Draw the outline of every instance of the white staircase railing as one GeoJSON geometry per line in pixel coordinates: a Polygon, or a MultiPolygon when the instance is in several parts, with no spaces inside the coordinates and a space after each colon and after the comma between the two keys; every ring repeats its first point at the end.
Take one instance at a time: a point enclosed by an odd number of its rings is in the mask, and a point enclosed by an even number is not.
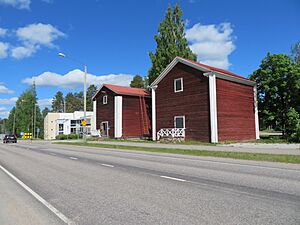
{"type": "Polygon", "coordinates": [[[184,140],[185,136],[185,128],[164,128],[160,129],[157,133],[157,140],[160,140],[162,138],[173,138],[171,139],[178,138],[183,138],[184,140]]]}

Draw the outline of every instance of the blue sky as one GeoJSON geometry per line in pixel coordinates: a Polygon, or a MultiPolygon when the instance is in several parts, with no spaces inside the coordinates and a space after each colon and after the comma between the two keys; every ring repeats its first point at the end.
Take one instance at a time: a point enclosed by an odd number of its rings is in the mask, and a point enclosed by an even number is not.
{"type": "Polygon", "coordinates": [[[187,24],[186,30],[187,38],[192,49],[197,55],[200,62],[226,69],[246,77],[258,67],[260,62],[267,52],[289,54],[291,45],[300,39],[300,1],[296,0],[234,1],[193,0],[170,1],[158,0],[147,1],[131,0],[124,1],[86,0],[67,1],[55,0],[0,0],[0,117],[6,117],[16,99],[28,86],[32,82],[32,78],[36,79],[38,96],[42,108],[49,103],[56,91],[60,90],[65,93],[69,91],[78,91],[82,89],[82,66],[64,58],[59,58],[56,53],[61,52],[88,65],[88,82],[100,85],[104,82],[124,85],[128,85],[133,75],[138,74],[145,76],[151,65],[148,52],[155,50],[156,44],[153,37],[157,32],[159,22],[163,19],[168,4],[174,5],[178,1],[184,13],[183,17],[187,24]]]}

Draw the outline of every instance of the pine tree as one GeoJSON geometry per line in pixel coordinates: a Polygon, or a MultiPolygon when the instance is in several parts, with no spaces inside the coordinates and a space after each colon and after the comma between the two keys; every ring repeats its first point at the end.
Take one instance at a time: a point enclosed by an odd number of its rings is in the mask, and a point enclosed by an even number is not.
{"type": "Polygon", "coordinates": [[[135,75],[133,78],[133,79],[130,84],[130,87],[135,88],[144,88],[145,86],[145,82],[141,76],[139,75],[135,75]]]}
{"type": "Polygon", "coordinates": [[[97,87],[94,85],[90,85],[87,90],[87,111],[93,111],[93,102],[92,98],[95,94],[97,91],[97,87]]]}
{"type": "Polygon", "coordinates": [[[58,91],[55,95],[52,101],[52,111],[55,112],[63,112],[64,110],[64,100],[63,93],[60,91],[58,91]]]}
{"type": "Polygon", "coordinates": [[[164,20],[160,24],[158,30],[158,34],[154,38],[157,44],[156,52],[154,53],[150,52],[150,58],[152,62],[152,66],[150,69],[148,75],[150,85],[157,77],[176,56],[180,56],[187,59],[196,60],[196,56],[191,50],[188,46],[188,43],[184,33],[185,23],[182,19],[182,12],[179,5],[175,5],[174,10],[170,5],[168,8],[164,20]]]}
{"type": "Polygon", "coordinates": [[[37,96],[36,91],[34,83],[30,88],[24,91],[20,96],[16,102],[16,106],[11,109],[9,116],[5,125],[7,131],[11,133],[15,133],[20,136],[20,132],[32,132],[33,130],[33,126],[35,126],[35,128],[40,128],[41,132],[40,133],[42,136],[43,121],[39,106],[37,104],[37,96]]]}

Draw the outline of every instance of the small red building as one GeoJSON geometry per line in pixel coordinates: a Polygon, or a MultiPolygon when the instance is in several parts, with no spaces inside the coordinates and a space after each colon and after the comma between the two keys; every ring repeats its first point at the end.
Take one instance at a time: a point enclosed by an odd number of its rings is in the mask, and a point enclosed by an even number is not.
{"type": "Polygon", "coordinates": [[[146,89],[134,88],[112,85],[108,84],[104,84],[97,92],[93,98],[94,104],[94,110],[96,114],[96,127],[100,132],[102,137],[117,138],[140,137],[151,136],[151,123],[150,119],[151,109],[150,107],[151,103],[151,98],[149,93],[146,89]]]}
{"type": "Polygon", "coordinates": [[[248,79],[225,70],[209,66],[179,57],[176,57],[158,77],[151,85],[152,99],[152,139],[155,140],[163,136],[172,136],[181,137],[187,140],[190,139],[216,143],[220,141],[237,140],[244,140],[259,139],[258,114],[256,96],[256,83],[248,79]]]}

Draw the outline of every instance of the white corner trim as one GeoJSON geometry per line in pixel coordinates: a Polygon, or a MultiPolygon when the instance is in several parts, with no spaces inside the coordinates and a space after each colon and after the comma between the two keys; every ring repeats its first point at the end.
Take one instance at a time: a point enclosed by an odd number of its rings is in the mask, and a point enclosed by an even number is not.
{"type": "Polygon", "coordinates": [[[93,121],[92,130],[97,130],[96,122],[97,116],[96,117],[97,109],[97,102],[95,99],[93,102],[93,121]]]}
{"type": "Polygon", "coordinates": [[[211,136],[211,142],[214,143],[218,143],[218,131],[217,112],[217,105],[216,86],[216,75],[213,73],[209,73],[211,74],[207,74],[209,78],[209,92],[210,110],[210,118],[211,136]]]}
{"type": "Polygon", "coordinates": [[[156,141],[156,90],[157,86],[152,86],[151,88],[152,104],[152,108],[151,106],[152,110],[152,140],[155,141],[156,141]]]}
{"type": "Polygon", "coordinates": [[[260,139],[259,130],[259,124],[258,109],[257,93],[257,87],[256,84],[253,88],[254,100],[254,105],[255,121],[255,127],[256,139],[260,139]]]}
{"type": "Polygon", "coordinates": [[[115,96],[114,99],[114,127],[115,125],[114,134],[115,138],[121,138],[122,136],[122,96],[115,96]]]}

